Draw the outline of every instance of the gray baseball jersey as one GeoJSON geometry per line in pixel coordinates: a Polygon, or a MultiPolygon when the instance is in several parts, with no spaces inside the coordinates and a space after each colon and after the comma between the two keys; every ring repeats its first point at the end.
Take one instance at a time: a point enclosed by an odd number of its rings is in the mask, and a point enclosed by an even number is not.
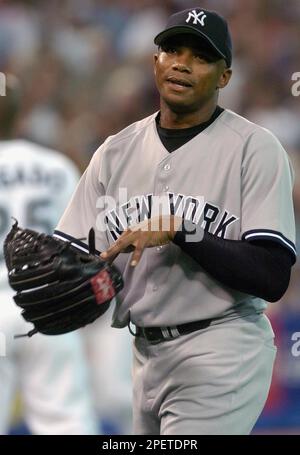
{"type": "MultiPolygon", "coordinates": [[[[295,256],[295,225],[292,200],[293,172],[286,152],[271,132],[226,109],[209,127],[172,153],[168,152],[162,144],[158,135],[155,121],[156,113],[131,125],[116,135],[108,138],[95,153],[74,194],[54,234],[63,239],[73,239],[79,248],[85,248],[85,244],[75,239],[86,237],[91,226],[97,229],[97,249],[102,251],[115,241],[126,227],[151,217],[160,196],[164,213],[171,213],[200,224],[208,232],[226,239],[240,240],[269,239],[280,243],[295,256]]],[[[119,254],[115,263],[123,273],[125,286],[115,309],[113,327],[124,327],[129,320],[140,326],[171,326],[208,318],[234,317],[263,311],[267,303],[259,298],[230,289],[211,277],[189,256],[176,245],[171,243],[157,248],[146,248],[136,269],[130,266],[130,253],[119,254]]]]}

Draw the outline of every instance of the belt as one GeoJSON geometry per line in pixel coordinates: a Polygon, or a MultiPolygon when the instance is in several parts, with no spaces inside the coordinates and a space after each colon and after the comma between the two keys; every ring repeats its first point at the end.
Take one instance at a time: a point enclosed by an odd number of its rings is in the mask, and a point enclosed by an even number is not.
{"type": "Polygon", "coordinates": [[[206,320],[196,321],[180,325],[167,327],[142,327],[136,326],[136,333],[132,332],[129,323],[128,326],[131,334],[138,337],[142,337],[152,344],[156,344],[167,340],[171,340],[180,336],[199,330],[206,328],[212,323],[212,319],[208,319],[206,320]]]}

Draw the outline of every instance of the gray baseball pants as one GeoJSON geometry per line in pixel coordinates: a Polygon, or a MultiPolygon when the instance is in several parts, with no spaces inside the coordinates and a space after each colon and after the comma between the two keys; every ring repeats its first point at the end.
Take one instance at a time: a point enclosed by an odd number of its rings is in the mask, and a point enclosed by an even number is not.
{"type": "Polygon", "coordinates": [[[242,435],[250,433],[264,407],[269,391],[276,352],[272,327],[267,317],[261,313],[215,323],[207,328],[154,345],[140,337],[133,338],[133,434],[158,435],[242,435]]]}

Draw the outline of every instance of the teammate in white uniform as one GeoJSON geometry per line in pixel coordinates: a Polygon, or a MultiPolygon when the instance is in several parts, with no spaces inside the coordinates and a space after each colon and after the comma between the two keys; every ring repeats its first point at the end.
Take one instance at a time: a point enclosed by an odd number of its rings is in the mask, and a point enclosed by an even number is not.
{"type": "Polygon", "coordinates": [[[84,242],[78,242],[76,238],[84,237],[93,225],[97,230],[97,248],[105,260],[113,260],[122,272],[125,284],[113,316],[113,327],[129,327],[136,335],[133,341],[133,406],[134,432],[138,434],[249,434],[262,410],[268,394],[276,351],[273,329],[264,313],[267,301],[277,301],[287,289],[292,265],[295,261],[295,227],[292,198],[293,173],[286,153],[276,138],[268,131],[217,104],[219,90],[225,88],[230,79],[232,55],[231,40],[226,21],[215,13],[196,7],[171,16],[166,28],[154,39],[159,48],[154,60],[155,79],[160,95],[160,111],[132,125],[106,140],[94,155],[56,230],[57,236],[85,248],[84,242]]]}
{"type": "MultiPolygon", "coordinates": [[[[79,333],[71,333],[57,337],[45,336],[38,334],[31,338],[14,339],[14,335],[28,332],[33,327],[21,317],[20,312],[12,298],[14,293],[8,284],[7,273],[1,245],[0,256],[0,300],[1,304],[0,319],[1,348],[0,357],[0,434],[6,434],[9,429],[11,407],[16,391],[21,392],[23,416],[26,423],[33,434],[97,434],[98,427],[90,393],[90,379],[88,375],[83,343],[79,333]]],[[[13,133],[12,129],[18,106],[18,91],[15,80],[9,77],[6,97],[1,99],[0,116],[0,138],[8,138],[0,141],[0,244],[2,245],[13,221],[12,216],[18,219],[20,226],[50,233],[61,215],[63,208],[79,180],[79,173],[71,161],[57,152],[23,140],[14,140],[10,138],[13,133]]]]}

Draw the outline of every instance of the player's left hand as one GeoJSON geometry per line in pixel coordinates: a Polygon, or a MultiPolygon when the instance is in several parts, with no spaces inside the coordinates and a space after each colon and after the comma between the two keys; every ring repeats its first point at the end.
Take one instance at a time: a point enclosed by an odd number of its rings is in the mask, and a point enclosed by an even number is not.
{"type": "Polygon", "coordinates": [[[131,266],[136,266],[140,259],[145,248],[164,245],[171,242],[174,238],[177,231],[182,223],[182,218],[172,215],[162,215],[148,219],[131,227],[124,231],[117,241],[106,251],[101,253],[100,257],[105,260],[111,262],[117,257],[119,253],[133,251],[133,254],[131,260],[131,266]]]}

